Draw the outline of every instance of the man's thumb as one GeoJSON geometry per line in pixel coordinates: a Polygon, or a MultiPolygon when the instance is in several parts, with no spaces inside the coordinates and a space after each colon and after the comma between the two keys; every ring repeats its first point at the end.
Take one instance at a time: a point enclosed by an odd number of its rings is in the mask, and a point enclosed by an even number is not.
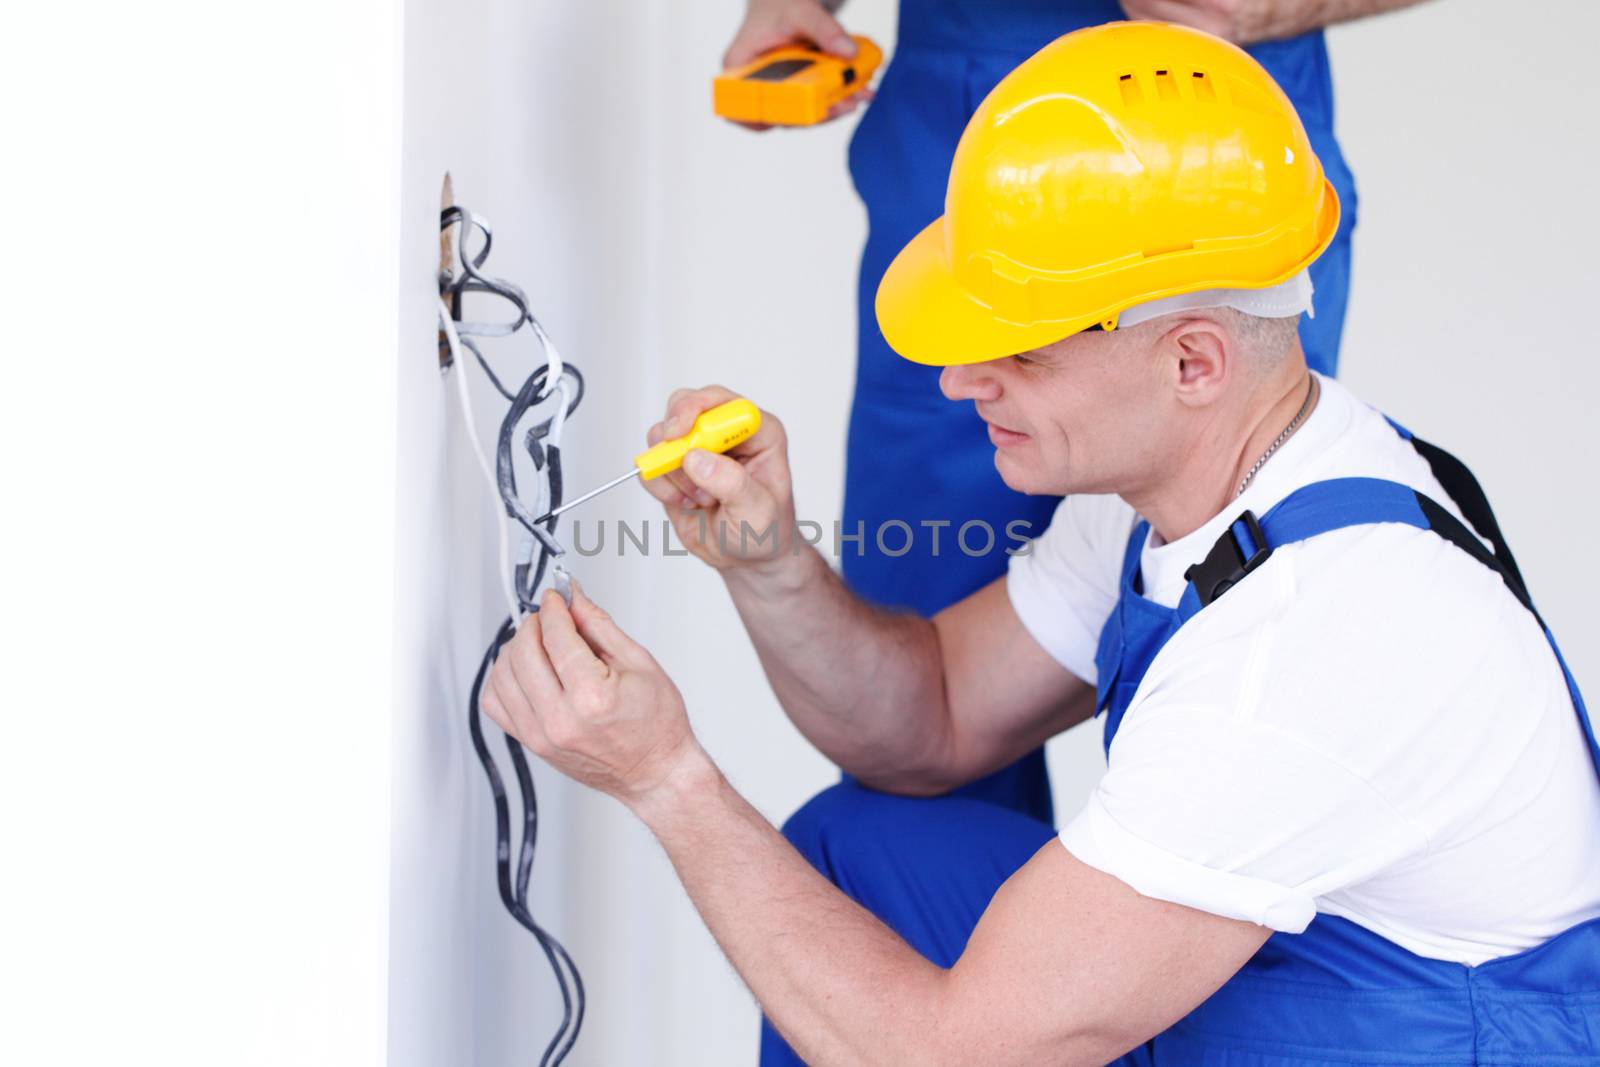
{"type": "Polygon", "coordinates": [[[682,470],[696,486],[708,492],[722,504],[737,506],[752,483],[748,473],[738,461],[703,449],[692,449],[685,457],[682,470]]]}

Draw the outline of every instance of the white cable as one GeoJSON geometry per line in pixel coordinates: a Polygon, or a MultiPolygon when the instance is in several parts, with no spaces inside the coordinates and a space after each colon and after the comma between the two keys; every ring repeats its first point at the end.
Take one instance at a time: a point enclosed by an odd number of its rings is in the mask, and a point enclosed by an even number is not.
{"type": "Polygon", "coordinates": [[[547,382],[561,383],[564,365],[560,355],[553,341],[545,331],[540,323],[530,313],[528,320],[545,353],[547,364],[547,382]]]}
{"type": "Polygon", "coordinates": [[[515,594],[510,562],[508,518],[502,505],[496,476],[479,440],[468,388],[465,362],[462,355],[462,346],[448,307],[441,296],[438,300],[439,320],[448,342],[456,375],[457,390],[466,430],[472,449],[489,490],[491,503],[496,512],[499,541],[499,566],[502,590],[507,602],[510,615],[515,623],[520,623],[523,614],[515,594]]]}
{"type": "MultiPolygon", "coordinates": [[[[558,406],[545,442],[549,446],[559,448],[564,428],[566,416],[571,404],[571,386],[564,376],[557,379],[556,389],[558,406]]],[[[570,575],[557,559],[552,564],[551,585],[570,608],[573,601],[570,575]]]]}
{"type": "Polygon", "coordinates": [[[546,441],[548,445],[559,447],[562,437],[566,416],[571,404],[571,387],[567,379],[563,377],[556,379],[556,390],[559,395],[559,405],[552,419],[551,427],[546,436],[546,441]]]}

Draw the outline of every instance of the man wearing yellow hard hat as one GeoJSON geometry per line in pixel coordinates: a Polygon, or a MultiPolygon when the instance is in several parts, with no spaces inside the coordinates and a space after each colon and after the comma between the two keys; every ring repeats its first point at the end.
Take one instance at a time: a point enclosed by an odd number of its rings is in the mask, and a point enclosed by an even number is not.
{"type": "MultiPolygon", "coordinates": [[[[679,692],[650,657],[587,598],[548,598],[497,662],[485,709],[555,767],[626,802],[661,840],[707,924],[768,1014],[763,1064],[1091,1064],[1322,1067],[1335,1064],[1600,1064],[1600,744],[1577,687],[1540,619],[1482,491],[1466,468],[1306,367],[1295,324],[1314,304],[1305,272],[1337,227],[1338,205],[1286,97],[1246,53],[1197,31],[1141,22],[1070,33],[1017,68],[980,106],[956,150],[945,214],[908,245],[886,273],[876,304],[885,336],[907,358],[942,367],[942,390],[985,418],[1003,479],[1021,491],[1066,496],[1046,532],[995,583],[926,621],[861,602],[796,534],[783,428],[775,417],[726,456],[692,452],[680,480],[649,482],[692,551],[721,571],[786,711],[808,738],[856,779],[826,790],[777,833],[736,794],[693,738],[679,692]],[[970,796],[944,795],[1093,714],[1103,713],[1109,772],[1063,829],[970,796]],[[698,531],[780,530],[776,544],[698,531]]],[[[730,394],[707,388],[674,396],[663,434],[730,394]]]]}
{"type": "MultiPolygon", "coordinates": [[[[868,222],[857,281],[856,361],[845,454],[841,530],[862,535],[841,545],[840,571],[850,589],[873,603],[932,616],[1005,573],[1012,536],[997,537],[986,552],[975,533],[959,557],[938,551],[942,521],[956,514],[1025,540],[1042,533],[1059,501],[1049,494],[1026,496],[1007,487],[993,469],[985,427],[969,406],[942,403],[931,369],[900,358],[883,335],[871,307],[892,257],[941,210],[954,147],[976,107],[1003,77],[1038,50],[1066,33],[1120,18],[1152,18],[1197,27],[1244,46],[1280,84],[1302,117],[1306,133],[1341,201],[1338,231],[1308,272],[1317,289],[1318,316],[1300,319],[1301,342],[1310,368],[1331,376],[1336,373],[1357,220],[1356,182],[1334,132],[1335,94],[1324,27],[1406,6],[1416,0],[895,0],[895,40],[872,103],[851,134],[847,168],[868,222]]],[[[745,16],[723,59],[727,66],[745,65],[770,48],[804,42],[850,60],[857,45],[837,15],[883,7],[871,0],[745,0],[745,16]]],[[[1053,803],[1042,750],[1033,750],[1011,765],[964,786],[962,792],[1053,821],[1053,803]]],[[[869,97],[863,92],[837,107],[847,113],[869,97]]]]}

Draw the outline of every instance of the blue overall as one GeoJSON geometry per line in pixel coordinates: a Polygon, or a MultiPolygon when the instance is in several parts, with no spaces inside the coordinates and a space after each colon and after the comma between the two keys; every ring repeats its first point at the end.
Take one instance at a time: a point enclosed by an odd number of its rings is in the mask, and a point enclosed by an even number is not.
{"type": "MultiPolygon", "coordinates": [[[[985,427],[970,404],[952,404],[938,392],[939,370],[905,361],[886,346],[873,313],[875,291],[889,262],[911,238],[942,213],[949,167],[959,137],[975,108],[999,80],[1035,51],[1067,32],[1125,17],[1116,0],[902,0],[894,54],[849,146],[850,172],[867,212],[869,229],[858,280],[858,371],[847,446],[843,533],[861,540],[840,543],[845,580],[869,601],[931,615],[997,578],[1005,570],[1006,550],[1044,531],[1057,498],[1021,495],[1007,488],[997,475],[985,427]]],[[[1357,201],[1351,175],[1334,138],[1332,87],[1323,36],[1318,32],[1250,48],[1291,98],[1342,204],[1337,238],[1311,269],[1318,313],[1301,324],[1309,365],[1331,375],[1335,369],[1344,313],[1357,201]]],[[[1050,821],[1050,795],[1042,754],[1037,752],[966,791],[1050,821]]]]}
{"type": "MultiPolygon", "coordinates": [[[[1600,1064],[1600,919],[1578,925],[1533,949],[1474,966],[1421,957],[1343,918],[1323,914],[1300,934],[1275,933],[1243,968],[1186,1018],[1117,1061],[1118,1067],[1313,1067],[1414,1064],[1544,1067],[1600,1064]]],[[[817,867],[937,964],[951,966],[999,885],[1054,835],[1050,826],[965,796],[921,800],[885,796],[846,782],[820,795],[784,828],[789,838],[817,867]]],[[[1411,440],[1476,531],[1495,546],[1492,554],[1451,512],[1406,486],[1373,479],[1337,479],[1300,488],[1260,518],[1242,515],[1198,566],[1176,609],[1143,598],[1138,565],[1149,527],[1139,523],[1126,548],[1119,601],[1101,636],[1096,659],[1108,750],[1140,681],[1162,647],[1186,621],[1269,558],[1275,548],[1357,524],[1400,523],[1437,533],[1500,574],[1511,593],[1538,617],[1480,488],[1460,462],[1425,442],[1411,440]]],[[[1575,683],[1551,640],[1600,777],[1600,743],[1575,683]]],[[[762,1045],[764,1067],[800,1062],[769,1026],[762,1045]]]]}

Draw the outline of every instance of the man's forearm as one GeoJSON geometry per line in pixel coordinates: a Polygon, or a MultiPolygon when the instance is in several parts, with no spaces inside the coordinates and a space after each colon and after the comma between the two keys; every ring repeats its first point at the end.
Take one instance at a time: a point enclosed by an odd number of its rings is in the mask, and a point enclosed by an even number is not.
{"type": "Polygon", "coordinates": [[[1249,44],[1261,41],[1288,38],[1343,22],[1359,19],[1414,5],[1422,0],[1270,0],[1259,5],[1259,14],[1246,20],[1241,29],[1242,43],[1249,44]]]}
{"type": "Polygon", "coordinates": [[[950,974],[919,955],[889,928],[826,881],[728,783],[701,753],[648,798],[632,806],[664,847],[688,893],[715,938],[782,1036],[811,1064],[894,1065],[937,1062],[932,1050],[940,1037],[941,1003],[950,974]]]}
{"type": "Polygon", "coordinates": [[[1416,4],[1421,0],[1122,0],[1124,10],[1131,18],[1164,20],[1195,27],[1243,45],[1292,37],[1338,23],[1375,15],[1416,4]]]}
{"type": "Polygon", "coordinates": [[[937,632],[928,619],[876,609],[851,593],[818,552],[808,546],[775,568],[740,568],[726,573],[727,585],[780,702],[803,735],[845,770],[869,782],[883,774],[901,775],[936,757],[947,739],[949,723],[937,632]]]}
{"type": "Polygon", "coordinates": [[[1284,25],[1268,36],[1275,38],[1291,36],[1343,22],[1371,16],[1417,4],[1422,0],[1299,0],[1299,2],[1287,2],[1280,5],[1284,12],[1284,25]]]}

